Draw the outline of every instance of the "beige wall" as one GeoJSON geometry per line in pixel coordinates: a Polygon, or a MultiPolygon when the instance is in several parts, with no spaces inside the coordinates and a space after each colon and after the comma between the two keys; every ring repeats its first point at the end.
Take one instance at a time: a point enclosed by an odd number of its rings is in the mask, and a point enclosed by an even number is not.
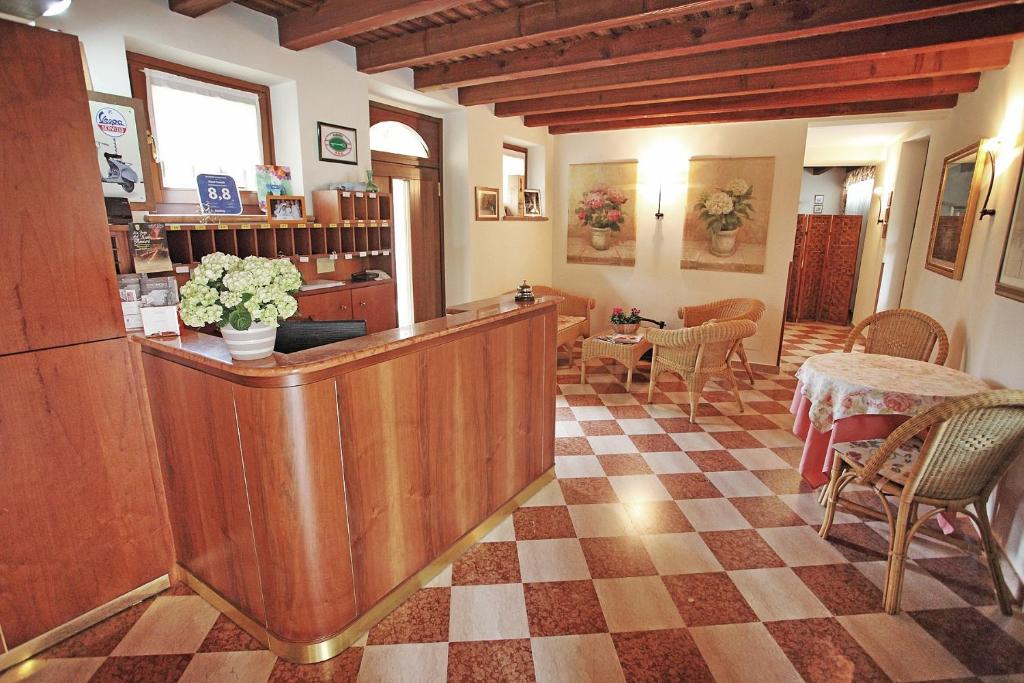
{"type": "Polygon", "coordinates": [[[666,321],[678,328],[677,307],[726,297],[751,296],[763,299],[768,308],[757,336],[745,345],[753,362],[775,365],[783,313],[788,264],[791,259],[803,163],[806,123],[789,121],[662,128],[568,135],[556,137],[558,201],[550,206],[553,223],[553,285],[598,299],[594,321],[606,321],[613,305],[639,306],[644,316],[666,321]],[[689,158],[696,156],[774,156],[775,167],[764,274],[680,270],[689,158]],[[566,236],[568,221],[568,201],[561,188],[567,187],[569,164],[638,159],[638,186],[636,266],[622,267],[566,263],[566,236]],[[663,221],[655,221],[659,185],[662,189],[663,221]]]}
{"type": "MultiPolygon", "coordinates": [[[[1014,200],[1015,185],[1020,162],[1024,116],[1024,43],[1018,40],[1009,68],[983,75],[979,91],[963,96],[947,121],[935,127],[930,144],[902,305],[924,311],[941,321],[951,338],[951,355],[947,364],[983,378],[996,387],[1024,388],[1024,304],[994,294],[994,285],[1014,200]],[[999,137],[1004,143],[997,162],[997,177],[991,204],[998,212],[995,218],[975,221],[962,282],[956,281],[925,270],[924,265],[943,157],[984,137],[999,137]]],[[[1024,520],[1019,504],[1024,496],[1024,459],[1010,471],[995,495],[992,508],[995,529],[1019,574],[1024,574],[1024,520]]],[[[981,191],[987,190],[987,176],[981,191]]]]}
{"type": "Polygon", "coordinates": [[[477,106],[453,111],[445,116],[445,223],[446,297],[449,305],[492,296],[509,291],[525,279],[532,284],[546,284],[551,281],[552,221],[475,221],[474,194],[476,186],[500,188],[502,184],[502,142],[511,142],[528,148],[530,160],[529,174],[531,189],[540,189],[545,210],[550,216],[553,206],[559,206],[550,195],[554,159],[552,139],[545,128],[526,128],[519,118],[495,118],[489,107],[477,106]]]}

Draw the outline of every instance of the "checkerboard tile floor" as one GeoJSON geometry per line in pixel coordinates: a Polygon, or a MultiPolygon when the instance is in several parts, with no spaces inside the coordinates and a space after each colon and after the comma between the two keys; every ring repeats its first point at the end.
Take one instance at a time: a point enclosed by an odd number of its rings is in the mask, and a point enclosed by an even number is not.
{"type": "Polygon", "coordinates": [[[880,611],[886,552],[885,525],[840,513],[830,543],[815,535],[823,511],[796,471],[801,443],[792,436],[788,406],[795,384],[792,374],[806,356],[839,349],[847,330],[825,324],[788,325],[780,374],[740,383],[746,411],[740,415],[723,387],[707,388],[696,425],[689,422],[684,383],[665,373],[650,405],[645,404],[646,383],[634,381],[633,394],[625,392],[623,368],[595,361],[583,386],[576,366],[558,371],[556,479],[342,655],[320,665],[299,666],[280,660],[186,588],[178,587],[128,609],[0,677],[0,681],[421,681],[727,681],[1024,680],[1024,620],[1000,616],[984,565],[947,544],[926,540],[912,546],[901,616],[889,616],[880,611]]]}

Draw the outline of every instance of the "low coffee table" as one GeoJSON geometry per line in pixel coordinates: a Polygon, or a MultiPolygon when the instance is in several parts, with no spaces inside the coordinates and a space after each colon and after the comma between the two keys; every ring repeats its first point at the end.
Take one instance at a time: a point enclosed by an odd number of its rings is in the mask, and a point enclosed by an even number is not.
{"type": "Polygon", "coordinates": [[[645,337],[641,341],[631,344],[622,344],[603,340],[598,337],[611,335],[615,332],[610,329],[588,338],[583,342],[581,362],[581,384],[586,384],[586,363],[588,359],[597,358],[606,358],[615,360],[627,368],[626,388],[627,392],[631,390],[632,375],[636,364],[642,355],[653,346],[645,337]]]}

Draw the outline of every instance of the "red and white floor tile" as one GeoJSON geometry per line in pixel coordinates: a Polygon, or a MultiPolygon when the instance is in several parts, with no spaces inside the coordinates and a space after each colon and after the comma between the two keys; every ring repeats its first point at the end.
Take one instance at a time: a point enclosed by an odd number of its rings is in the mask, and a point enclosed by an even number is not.
{"type": "Polygon", "coordinates": [[[740,414],[727,391],[712,385],[704,393],[697,424],[689,423],[684,383],[664,374],[651,405],[645,404],[646,384],[635,381],[632,394],[626,392],[622,367],[596,362],[581,386],[577,367],[558,371],[556,480],[340,656],[320,665],[299,666],[278,659],[198,597],[179,587],[127,610],[1,676],[0,683],[16,681],[664,681],[851,681],[1024,680],[1024,620],[1000,616],[985,567],[975,558],[939,541],[914,542],[899,617],[881,612],[881,590],[885,579],[886,527],[841,512],[831,542],[815,534],[823,512],[796,470],[801,443],[791,435],[788,407],[795,384],[792,374],[806,356],[840,349],[847,329],[812,323],[787,327],[781,376],[763,376],[741,386],[746,410],[740,414]]]}

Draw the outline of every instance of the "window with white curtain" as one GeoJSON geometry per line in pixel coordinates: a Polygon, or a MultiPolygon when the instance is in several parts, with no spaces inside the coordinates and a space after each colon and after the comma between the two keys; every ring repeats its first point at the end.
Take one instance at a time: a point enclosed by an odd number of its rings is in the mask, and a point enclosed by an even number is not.
{"type": "Polygon", "coordinates": [[[161,166],[162,183],[165,188],[194,188],[198,173],[228,174],[234,178],[240,189],[255,190],[255,166],[264,163],[264,146],[259,94],[152,69],[145,69],[151,123],[161,166]]]}

